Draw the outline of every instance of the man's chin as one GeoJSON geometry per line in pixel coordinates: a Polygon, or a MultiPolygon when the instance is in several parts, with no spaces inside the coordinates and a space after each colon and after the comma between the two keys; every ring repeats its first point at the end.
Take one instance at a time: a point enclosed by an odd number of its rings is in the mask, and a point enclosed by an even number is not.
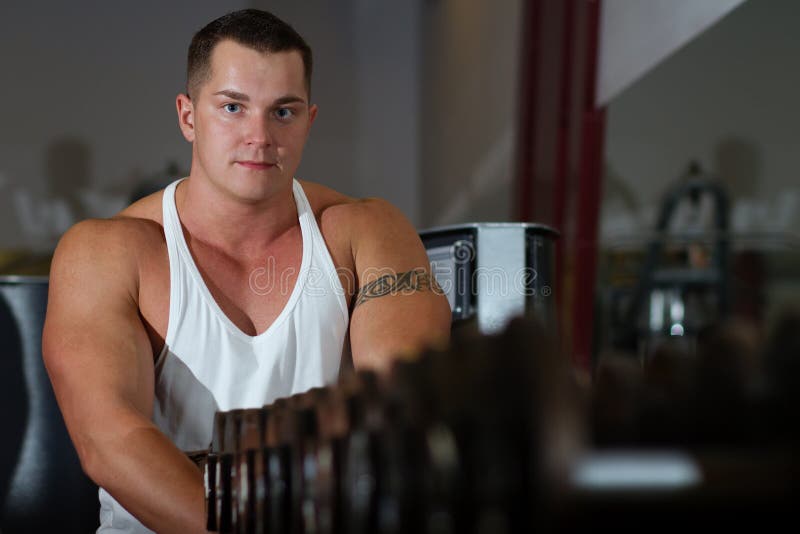
{"type": "Polygon", "coordinates": [[[255,203],[264,201],[282,192],[286,189],[291,187],[292,180],[277,173],[267,171],[262,173],[248,173],[244,176],[238,176],[228,183],[226,187],[233,196],[243,201],[255,203]]]}

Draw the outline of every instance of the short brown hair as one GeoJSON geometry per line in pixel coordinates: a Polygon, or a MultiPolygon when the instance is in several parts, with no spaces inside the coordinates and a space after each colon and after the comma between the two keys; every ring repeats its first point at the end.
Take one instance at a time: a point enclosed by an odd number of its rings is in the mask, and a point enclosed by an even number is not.
{"type": "Polygon", "coordinates": [[[215,46],[223,40],[230,40],[263,53],[291,51],[296,50],[301,54],[304,66],[306,88],[310,95],[312,67],[312,51],[303,38],[288,24],[269,12],[255,9],[246,9],[229,13],[212,21],[195,34],[189,47],[187,62],[187,93],[191,97],[211,76],[211,55],[215,46]]]}

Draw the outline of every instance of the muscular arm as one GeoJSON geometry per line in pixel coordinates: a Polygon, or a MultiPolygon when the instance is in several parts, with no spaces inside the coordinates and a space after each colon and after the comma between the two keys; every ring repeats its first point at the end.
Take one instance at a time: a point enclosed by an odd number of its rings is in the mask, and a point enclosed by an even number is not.
{"type": "Polygon", "coordinates": [[[154,390],[154,365],[151,345],[138,311],[138,264],[135,247],[123,221],[86,221],[71,229],[62,239],[55,253],[51,269],[48,307],[43,338],[44,361],[69,432],[78,452],[84,471],[144,524],[159,533],[180,532],[204,532],[205,513],[202,474],[151,422],[154,390]]]}
{"type": "Polygon", "coordinates": [[[358,291],[354,299],[350,331],[354,365],[385,371],[390,366],[392,359],[416,354],[422,347],[443,345],[449,339],[451,312],[446,298],[441,292],[430,272],[430,264],[423,246],[414,228],[396,208],[381,200],[362,201],[355,218],[358,230],[352,246],[358,284],[358,291]]]}

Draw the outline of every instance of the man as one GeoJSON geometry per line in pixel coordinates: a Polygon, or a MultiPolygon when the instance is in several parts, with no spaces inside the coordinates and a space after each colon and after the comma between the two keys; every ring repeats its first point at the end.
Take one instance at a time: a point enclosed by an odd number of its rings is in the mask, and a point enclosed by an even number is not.
{"type": "Polygon", "coordinates": [[[383,200],[354,200],[323,186],[292,179],[318,108],[309,103],[311,52],[296,31],[267,12],[247,10],[220,17],[196,34],[189,49],[187,91],[176,100],[180,130],[193,147],[190,176],[138,201],[110,220],[83,221],[64,234],[53,258],[43,349],[46,365],[69,431],[85,471],[101,488],[101,528],[102,532],[204,532],[203,476],[183,452],[209,446],[214,411],[259,406],[279,398],[335,381],[347,333],[355,367],[386,370],[392,358],[447,341],[451,314],[446,300],[434,287],[425,252],[411,224],[394,208],[383,200]]]}

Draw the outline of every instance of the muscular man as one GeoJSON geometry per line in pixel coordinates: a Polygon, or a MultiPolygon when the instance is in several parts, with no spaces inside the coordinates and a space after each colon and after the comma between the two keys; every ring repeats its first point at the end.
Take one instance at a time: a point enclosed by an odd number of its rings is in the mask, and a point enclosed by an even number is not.
{"type": "Polygon", "coordinates": [[[179,127],[192,146],[191,175],[135,203],[110,220],[87,220],[70,229],[60,241],[52,263],[49,302],[43,341],[45,361],[61,410],[85,471],[101,488],[101,532],[204,532],[204,493],[201,473],[182,451],[206,448],[210,442],[214,410],[261,406],[275,399],[336,381],[347,332],[355,367],[386,369],[392,358],[447,339],[451,314],[445,297],[433,289],[427,257],[415,230],[396,208],[379,199],[355,200],[325,187],[293,178],[318,108],[310,103],[311,51],[294,29],[267,12],[244,10],[217,19],[196,34],[189,49],[187,91],[176,98],[179,127]]]}

